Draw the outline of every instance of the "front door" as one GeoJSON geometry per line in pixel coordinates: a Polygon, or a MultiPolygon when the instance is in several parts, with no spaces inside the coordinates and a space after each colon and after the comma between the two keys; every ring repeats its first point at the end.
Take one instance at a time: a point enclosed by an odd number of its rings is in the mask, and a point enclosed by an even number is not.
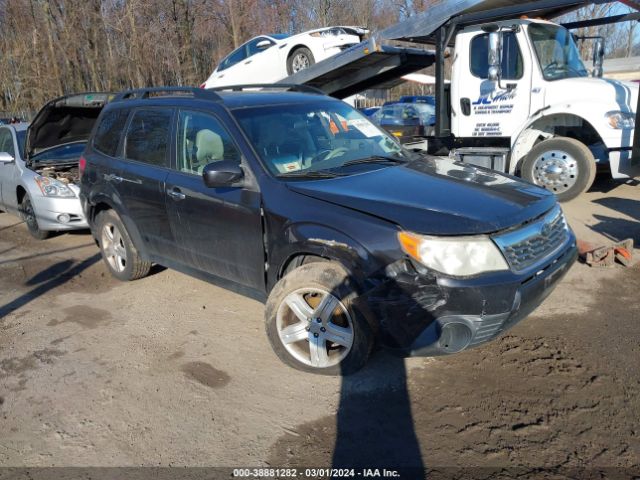
{"type": "Polygon", "coordinates": [[[13,211],[17,207],[15,189],[16,191],[16,152],[14,146],[13,136],[10,129],[5,127],[0,129],[0,152],[7,153],[14,157],[14,161],[5,163],[0,161],[0,206],[13,211]]]}
{"type": "Polygon", "coordinates": [[[519,34],[514,32],[503,32],[502,66],[502,77],[500,83],[488,80],[488,46],[489,34],[480,30],[473,30],[460,33],[456,44],[461,46],[456,56],[454,82],[452,94],[453,108],[456,113],[454,131],[457,137],[498,137],[509,138],[520,129],[529,116],[531,84],[531,63],[523,60],[529,58],[527,43],[519,44],[519,34]],[[523,58],[523,52],[528,55],[523,58]]]}
{"type": "Polygon", "coordinates": [[[166,201],[173,232],[183,263],[198,270],[259,290],[264,289],[264,254],[261,215],[261,197],[256,188],[242,187],[208,188],[203,182],[202,171],[207,164],[223,160],[232,160],[242,164],[240,151],[220,120],[212,114],[198,111],[182,110],[178,115],[176,165],[166,180],[166,201]]]}

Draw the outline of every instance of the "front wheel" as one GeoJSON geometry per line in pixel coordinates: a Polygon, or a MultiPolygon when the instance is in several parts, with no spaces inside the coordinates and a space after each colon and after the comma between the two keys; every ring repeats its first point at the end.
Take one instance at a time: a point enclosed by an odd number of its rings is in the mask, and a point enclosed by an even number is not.
{"type": "Polygon", "coordinates": [[[328,375],[347,375],[358,370],[366,363],[373,346],[373,334],[367,322],[352,304],[356,296],[356,291],[347,273],[340,265],[333,262],[314,262],[297,268],[289,273],[276,284],[268,299],[265,312],[266,331],[273,350],[284,363],[303,371],[328,375]]]}
{"type": "Polygon", "coordinates": [[[555,137],[543,141],[534,146],[525,159],[522,168],[522,177],[527,180],[556,194],[559,201],[563,202],[573,199],[590,188],[595,178],[596,169],[595,160],[592,153],[587,146],[575,139],[564,137],[555,137]]]}
{"type": "Polygon", "coordinates": [[[308,48],[304,47],[300,47],[293,51],[293,52],[289,57],[287,61],[287,71],[289,75],[293,74],[310,67],[316,62],[312,53],[308,48]]]}
{"type": "Polygon", "coordinates": [[[120,280],[125,281],[135,280],[143,277],[147,275],[151,267],[151,262],[143,260],[133,243],[120,217],[112,210],[106,210],[99,213],[95,222],[98,241],[103,259],[107,265],[112,275],[120,280]]]}
{"type": "Polygon", "coordinates": [[[26,225],[31,236],[39,240],[47,239],[52,233],[51,231],[41,230],[38,224],[34,208],[28,193],[25,195],[20,205],[20,214],[26,225]]]}

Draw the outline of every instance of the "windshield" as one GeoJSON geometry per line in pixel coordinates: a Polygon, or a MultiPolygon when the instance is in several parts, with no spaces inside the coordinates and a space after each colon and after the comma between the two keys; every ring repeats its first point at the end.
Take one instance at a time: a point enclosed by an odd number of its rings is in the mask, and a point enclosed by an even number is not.
{"type": "Polygon", "coordinates": [[[86,142],[77,142],[73,143],[51,148],[33,156],[30,160],[35,163],[60,163],[77,162],[85,149],[86,142]]]}
{"type": "Polygon", "coordinates": [[[528,31],[539,61],[542,72],[545,79],[550,81],[567,78],[584,77],[588,76],[588,72],[585,67],[580,57],[579,52],[572,35],[567,29],[556,25],[542,24],[534,24],[530,25],[528,31]]]}
{"type": "Polygon", "coordinates": [[[380,125],[431,125],[435,123],[435,107],[427,103],[397,103],[384,106],[374,114],[372,115],[371,120],[380,125]]]}
{"type": "Polygon", "coordinates": [[[409,160],[409,154],[396,141],[361,114],[345,103],[334,101],[319,101],[296,104],[237,109],[234,114],[266,167],[273,175],[295,177],[321,175],[330,176],[352,174],[367,168],[383,168],[385,163],[392,164],[409,160]]]}
{"type": "Polygon", "coordinates": [[[20,158],[24,160],[24,155],[26,140],[26,135],[27,131],[25,130],[21,130],[23,131],[16,131],[17,141],[19,150],[20,158]]]}

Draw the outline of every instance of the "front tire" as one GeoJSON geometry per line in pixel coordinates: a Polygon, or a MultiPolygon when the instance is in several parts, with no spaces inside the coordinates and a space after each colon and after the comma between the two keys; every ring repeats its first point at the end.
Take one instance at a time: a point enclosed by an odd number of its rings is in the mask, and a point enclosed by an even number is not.
{"type": "Polygon", "coordinates": [[[299,47],[293,51],[287,60],[287,71],[289,75],[293,74],[310,67],[316,62],[312,53],[308,48],[304,47],[299,47]]]}
{"type": "Polygon", "coordinates": [[[106,210],[99,213],[95,221],[97,238],[103,258],[112,275],[122,281],[129,281],[138,279],[147,275],[151,267],[151,262],[142,259],[138,251],[134,245],[122,221],[115,211],[111,210],[106,210]]]}
{"type": "Polygon", "coordinates": [[[41,240],[48,239],[53,232],[40,229],[37,220],[34,208],[29,195],[26,192],[20,204],[20,214],[26,225],[31,236],[36,239],[41,240]]]}
{"type": "Polygon", "coordinates": [[[366,320],[351,304],[357,295],[355,286],[345,270],[336,262],[314,262],[296,268],[281,279],[275,286],[269,296],[265,311],[266,333],[274,351],[283,362],[292,367],[303,371],[328,375],[348,375],[362,368],[370,355],[373,345],[373,334],[366,320]]]}
{"type": "Polygon", "coordinates": [[[587,146],[575,139],[564,137],[555,137],[543,141],[534,146],[525,159],[522,168],[522,177],[531,182],[554,193],[560,202],[572,200],[590,188],[595,178],[596,169],[595,160],[592,153],[587,146]]]}

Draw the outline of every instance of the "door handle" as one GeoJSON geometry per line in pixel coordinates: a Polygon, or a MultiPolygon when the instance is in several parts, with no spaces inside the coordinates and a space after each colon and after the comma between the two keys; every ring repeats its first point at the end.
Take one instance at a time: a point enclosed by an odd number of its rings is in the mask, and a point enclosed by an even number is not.
{"type": "Polygon", "coordinates": [[[121,177],[113,174],[109,174],[104,176],[105,180],[109,182],[122,183],[124,179],[121,177]]]}
{"type": "Polygon", "coordinates": [[[245,62],[245,65],[248,64],[252,63],[252,60],[249,60],[245,62]]]}
{"type": "Polygon", "coordinates": [[[174,200],[177,201],[184,200],[187,196],[181,192],[179,188],[174,188],[172,189],[167,190],[167,194],[174,200]]]}
{"type": "Polygon", "coordinates": [[[461,98],[460,100],[461,110],[463,114],[463,115],[468,116],[471,114],[471,102],[469,98],[461,98]]]}

